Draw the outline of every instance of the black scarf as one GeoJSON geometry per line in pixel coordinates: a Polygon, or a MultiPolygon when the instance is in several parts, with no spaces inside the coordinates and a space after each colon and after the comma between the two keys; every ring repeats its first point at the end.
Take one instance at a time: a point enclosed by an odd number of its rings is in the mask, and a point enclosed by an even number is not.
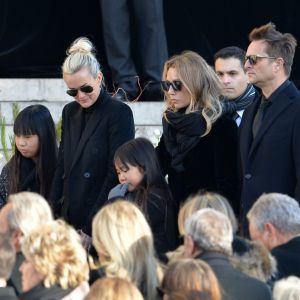
{"type": "Polygon", "coordinates": [[[256,94],[256,90],[252,84],[249,84],[243,94],[238,97],[235,99],[231,99],[229,100],[225,97],[221,97],[221,102],[222,106],[223,114],[231,114],[237,111],[243,110],[252,103],[254,99],[256,94]]]}
{"type": "Polygon", "coordinates": [[[171,165],[176,172],[180,172],[184,171],[183,160],[191,149],[197,145],[201,137],[204,133],[206,129],[206,124],[205,120],[200,112],[193,112],[188,114],[184,114],[184,112],[176,112],[166,111],[166,118],[167,119],[163,118],[163,126],[164,140],[167,151],[171,154],[171,165]]]}

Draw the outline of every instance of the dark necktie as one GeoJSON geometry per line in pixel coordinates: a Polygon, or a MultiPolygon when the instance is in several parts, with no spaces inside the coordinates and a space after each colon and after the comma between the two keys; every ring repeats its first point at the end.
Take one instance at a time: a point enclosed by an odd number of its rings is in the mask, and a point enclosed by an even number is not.
{"type": "Polygon", "coordinates": [[[254,118],[252,129],[253,137],[254,139],[257,134],[262,123],[265,113],[267,109],[270,105],[271,103],[270,101],[262,100],[257,112],[254,118]]]}

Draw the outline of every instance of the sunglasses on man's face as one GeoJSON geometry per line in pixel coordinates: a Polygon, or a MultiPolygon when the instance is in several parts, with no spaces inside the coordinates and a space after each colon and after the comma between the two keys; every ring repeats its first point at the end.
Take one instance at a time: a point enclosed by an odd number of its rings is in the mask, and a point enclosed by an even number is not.
{"type": "Polygon", "coordinates": [[[161,85],[163,90],[167,92],[168,92],[171,86],[174,91],[181,91],[183,83],[179,80],[175,80],[173,81],[161,81],[161,85]]]}
{"type": "Polygon", "coordinates": [[[266,58],[267,59],[276,59],[276,57],[263,56],[255,55],[248,55],[250,56],[246,56],[245,59],[245,64],[248,60],[250,65],[254,65],[257,64],[258,60],[266,58]]]}
{"type": "Polygon", "coordinates": [[[73,97],[75,97],[77,95],[78,91],[79,90],[84,93],[89,93],[93,92],[93,87],[89,85],[84,85],[86,86],[83,86],[77,89],[69,89],[65,92],[69,95],[73,97]]]}

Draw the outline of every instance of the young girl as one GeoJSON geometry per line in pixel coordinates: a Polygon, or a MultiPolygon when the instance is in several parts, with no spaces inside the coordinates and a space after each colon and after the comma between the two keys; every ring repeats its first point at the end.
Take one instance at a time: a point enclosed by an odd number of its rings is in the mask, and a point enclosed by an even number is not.
{"type": "Polygon", "coordinates": [[[54,121],[48,109],[42,105],[31,105],[22,110],[18,115],[14,123],[15,145],[15,152],[11,159],[4,167],[0,176],[0,207],[6,203],[6,199],[9,194],[15,193],[21,191],[31,191],[39,193],[47,199],[51,187],[52,179],[54,175],[57,157],[57,146],[54,121]]]}
{"type": "Polygon", "coordinates": [[[163,177],[157,158],[155,150],[150,141],[144,138],[137,138],[126,143],[119,147],[115,153],[114,159],[114,163],[120,184],[110,191],[108,198],[110,200],[122,197],[136,203],[141,209],[148,221],[153,232],[156,251],[160,255],[176,247],[177,241],[176,218],[174,214],[174,209],[171,195],[168,186],[163,177]]]}

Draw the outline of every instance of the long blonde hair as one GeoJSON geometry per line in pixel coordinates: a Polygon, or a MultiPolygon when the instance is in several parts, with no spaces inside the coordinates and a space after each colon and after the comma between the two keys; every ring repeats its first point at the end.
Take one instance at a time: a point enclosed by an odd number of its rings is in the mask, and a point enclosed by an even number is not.
{"type": "MultiPolygon", "coordinates": [[[[191,101],[186,110],[186,114],[197,111],[200,111],[206,122],[206,131],[202,136],[206,135],[210,132],[212,125],[222,114],[222,108],[219,99],[221,92],[220,82],[214,71],[200,55],[191,51],[184,51],[183,53],[174,56],[165,62],[163,73],[163,80],[166,80],[168,69],[173,68],[176,70],[178,77],[188,91],[191,97],[191,101]]],[[[168,93],[165,92],[166,108],[164,116],[167,121],[166,112],[169,110],[173,110],[169,103],[168,93]]]]}
{"type": "Polygon", "coordinates": [[[126,272],[132,282],[139,288],[146,299],[152,300],[156,298],[156,288],[159,284],[161,273],[154,256],[154,250],[152,232],[143,214],[137,206],[127,201],[117,201],[103,207],[93,219],[92,228],[93,243],[98,253],[101,253],[105,261],[100,262],[105,267],[106,275],[113,277],[126,277],[126,272]]]}

